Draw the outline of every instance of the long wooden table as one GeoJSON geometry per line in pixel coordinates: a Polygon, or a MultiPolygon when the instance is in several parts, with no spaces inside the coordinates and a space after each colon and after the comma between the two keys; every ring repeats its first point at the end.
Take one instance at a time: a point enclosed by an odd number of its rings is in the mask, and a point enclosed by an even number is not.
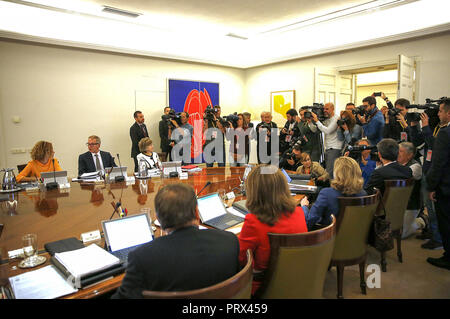
{"type": "MultiPolygon", "coordinates": [[[[9,210],[5,202],[0,202],[0,224],[5,225],[0,238],[0,247],[4,252],[22,248],[22,235],[30,233],[37,234],[39,252],[45,256],[50,257],[44,250],[44,245],[49,242],[72,237],[80,239],[82,233],[97,230],[102,231],[101,221],[110,219],[114,210],[111,202],[120,200],[123,208],[128,209],[128,215],[138,214],[151,208],[150,215],[153,222],[156,218],[154,207],[154,198],[158,190],[168,184],[180,182],[190,184],[198,193],[208,181],[212,183],[199,194],[202,195],[213,192],[222,188],[229,192],[233,190],[238,195],[235,200],[241,200],[238,189],[245,168],[205,168],[200,172],[190,174],[188,179],[182,180],[175,178],[153,178],[146,180],[147,188],[143,187],[143,181],[136,179],[135,184],[129,185],[125,183],[100,184],[72,182],[69,190],[60,190],[44,191],[33,193],[23,191],[16,193],[10,194],[10,200],[17,199],[17,207],[9,210]]],[[[76,293],[63,297],[66,298],[92,298],[118,288],[123,278],[124,273],[105,281],[80,290],[76,293]]],[[[47,262],[41,266],[26,270],[17,267],[20,260],[1,260],[0,270],[3,276],[11,277],[27,271],[34,270],[49,265],[49,257],[47,262]]],[[[158,227],[155,233],[155,237],[161,236],[162,232],[158,227]]],[[[303,196],[299,195],[296,199],[300,200],[303,196]]],[[[103,245],[103,238],[98,244],[103,245]]],[[[112,217],[118,218],[117,214],[112,217]]]]}

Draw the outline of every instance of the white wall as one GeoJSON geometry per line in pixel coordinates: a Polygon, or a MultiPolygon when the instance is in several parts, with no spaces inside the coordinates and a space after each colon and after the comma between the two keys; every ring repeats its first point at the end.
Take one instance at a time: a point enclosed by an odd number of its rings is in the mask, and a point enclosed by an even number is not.
{"type": "Polygon", "coordinates": [[[246,73],[246,104],[251,111],[259,114],[263,110],[270,110],[270,92],[282,90],[296,90],[296,108],[313,103],[314,95],[314,68],[348,68],[374,62],[382,62],[398,59],[399,54],[416,57],[418,61],[417,74],[419,83],[416,102],[424,103],[426,97],[437,98],[445,95],[450,97],[450,32],[439,35],[364,48],[346,51],[309,58],[301,59],[270,65],[249,69],[246,73]]]}
{"type": "Polygon", "coordinates": [[[138,108],[144,113],[151,138],[155,140],[155,150],[159,151],[160,143],[158,126],[166,100],[166,82],[168,78],[220,82],[220,104],[225,114],[242,108],[244,97],[244,70],[206,65],[107,53],[6,41],[0,41],[0,127],[4,144],[0,146],[5,155],[5,163],[1,163],[1,167],[12,167],[30,161],[29,153],[12,154],[10,149],[17,148],[31,149],[37,140],[47,140],[52,142],[58,159],[63,169],[68,170],[70,176],[77,175],[78,155],[88,150],[85,145],[88,136],[94,134],[102,138],[102,148],[115,154],[119,152],[122,163],[133,170],[135,165],[130,157],[131,143],[129,135],[129,127],[134,123],[135,99],[137,97],[138,108]],[[20,124],[14,124],[12,120],[13,116],[19,116],[21,120],[20,124]]]}

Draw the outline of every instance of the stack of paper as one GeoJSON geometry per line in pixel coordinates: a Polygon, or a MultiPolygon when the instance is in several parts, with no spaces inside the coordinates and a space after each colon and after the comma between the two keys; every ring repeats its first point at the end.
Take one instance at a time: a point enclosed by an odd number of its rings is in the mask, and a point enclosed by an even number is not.
{"type": "Polygon", "coordinates": [[[51,299],[73,293],[77,291],[71,284],[67,282],[63,276],[58,272],[54,266],[50,265],[34,271],[30,271],[14,277],[9,278],[11,285],[13,291],[16,299],[51,299]]]}
{"type": "Polygon", "coordinates": [[[94,244],[88,246],[88,247],[56,254],[54,256],[60,264],[64,266],[70,274],[76,278],[80,278],[87,275],[110,268],[112,266],[120,263],[119,259],[105,250],[94,244]]]}

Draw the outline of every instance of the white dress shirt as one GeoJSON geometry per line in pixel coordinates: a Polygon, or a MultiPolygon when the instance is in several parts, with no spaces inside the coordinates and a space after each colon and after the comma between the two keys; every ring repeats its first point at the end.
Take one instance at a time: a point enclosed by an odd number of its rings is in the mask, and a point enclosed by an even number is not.
{"type": "Polygon", "coordinates": [[[319,129],[319,130],[325,134],[325,148],[326,150],[331,149],[342,149],[343,143],[343,141],[339,141],[339,140],[337,136],[337,130],[338,128],[337,121],[339,117],[336,113],[334,116],[325,120],[323,124],[319,121],[315,123],[319,129]]]}

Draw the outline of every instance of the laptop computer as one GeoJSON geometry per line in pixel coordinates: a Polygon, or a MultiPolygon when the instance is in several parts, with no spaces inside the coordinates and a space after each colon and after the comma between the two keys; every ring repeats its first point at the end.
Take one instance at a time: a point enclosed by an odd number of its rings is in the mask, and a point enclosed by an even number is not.
{"type": "Polygon", "coordinates": [[[198,208],[201,221],[206,225],[219,229],[224,230],[228,228],[243,222],[244,218],[234,215],[228,212],[225,207],[217,192],[211,194],[200,197],[197,200],[198,204],[198,208]]]}
{"type": "Polygon", "coordinates": [[[152,241],[154,237],[149,217],[146,213],[143,213],[118,219],[102,221],[102,227],[104,235],[106,247],[109,252],[118,258],[123,262],[127,263],[129,252],[144,244],[152,241]]]}
{"type": "Polygon", "coordinates": [[[306,177],[308,176],[310,177],[310,175],[300,175],[301,177],[299,177],[299,178],[292,176],[296,174],[289,174],[283,169],[281,169],[281,170],[286,177],[288,181],[288,184],[301,185],[308,185],[310,178],[308,178],[306,177]],[[304,178],[301,178],[302,176],[304,178]]]}
{"type": "Polygon", "coordinates": [[[287,172],[283,169],[281,169],[287,180],[289,188],[292,193],[299,194],[313,194],[317,193],[317,186],[307,185],[308,183],[310,181],[298,180],[292,180],[292,179],[287,172]]]}
{"type": "Polygon", "coordinates": [[[68,183],[67,175],[67,171],[54,171],[49,172],[42,172],[41,174],[41,178],[43,181],[44,185],[46,185],[51,182],[55,182],[59,184],[64,184],[68,183]]]}
{"type": "Polygon", "coordinates": [[[249,212],[247,207],[246,206],[246,199],[245,199],[233,203],[232,206],[234,208],[244,215],[247,215],[249,212]]]}

